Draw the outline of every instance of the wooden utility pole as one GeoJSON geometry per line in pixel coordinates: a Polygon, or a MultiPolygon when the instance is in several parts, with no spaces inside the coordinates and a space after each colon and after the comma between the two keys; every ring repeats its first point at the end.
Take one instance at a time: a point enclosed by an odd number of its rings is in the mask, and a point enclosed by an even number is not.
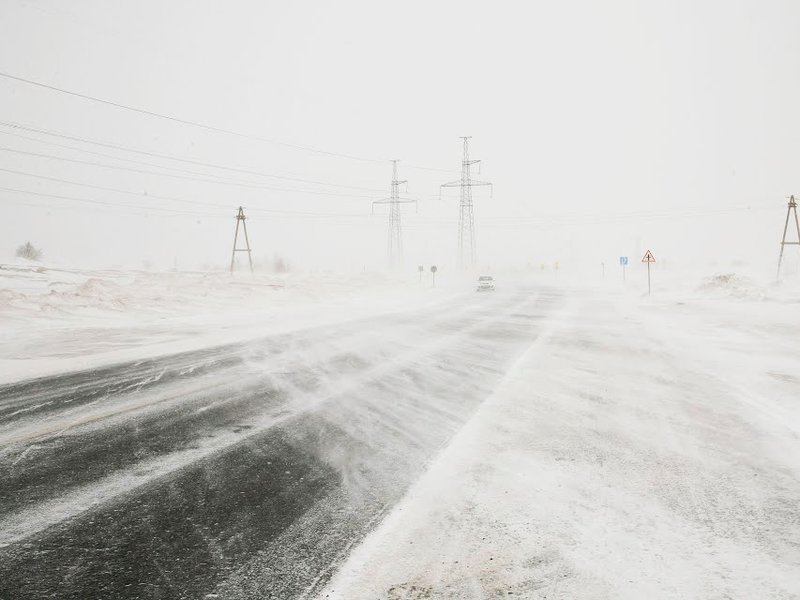
{"type": "Polygon", "coordinates": [[[246,227],[246,217],[243,210],[243,207],[239,206],[236,218],[236,225],[230,269],[231,274],[234,270],[236,252],[247,252],[250,270],[252,274],[253,269],[250,245],[246,227]],[[238,235],[240,224],[243,230],[246,248],[237,248],[238,235]]]}
{"type": "Polygon", "coordinates": [[[779,280],[781,266],[785,245],[796,245],[800,246],[800,221],[798,221],[797,208],[797,202],[792,194],[789,199],[785,224],[781,245],[777,273],[777,277],[779,280]],[[786,241],[790,217],[793,211],[797,234],[797,241],[794,242],[786,241]]]}

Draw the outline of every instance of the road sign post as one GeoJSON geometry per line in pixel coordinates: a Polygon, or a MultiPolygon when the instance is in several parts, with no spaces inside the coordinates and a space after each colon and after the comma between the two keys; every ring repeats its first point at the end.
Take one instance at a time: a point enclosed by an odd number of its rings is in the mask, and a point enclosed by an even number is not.
{"type": "Polygon", "coordinates": [[[433,287],[435,287],[435,280],[437,269],[438,268],[434,265],[433,264],[430,268],[431,274],[432,272],[432,277],[433,287]]]}
{"type": "Polygon", "coordinates": [[[627,280],[626,279],[626,267],[628,263],[628,257],[626,256],[620,256],[619,259],[619,263],[622,268],[623,276],[623,281],[627,280]]]}
{"type": "Polygon", "coordinates": [[[652,295],[651,294],[651,285],[650,268],[650,264],[656,262],[654,256],[650,250],[648,249],[641,261],[647,264],[648,286],[648,296],[652,295]]]}

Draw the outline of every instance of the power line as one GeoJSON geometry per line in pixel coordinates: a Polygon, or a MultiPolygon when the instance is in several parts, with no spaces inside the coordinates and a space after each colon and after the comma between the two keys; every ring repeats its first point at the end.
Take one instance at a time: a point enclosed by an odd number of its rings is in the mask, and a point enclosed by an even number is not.
{"type": "MultiPolygon", "coordinates": [[[[197,171],[170,166],[164,166],[159,164],[122,157],[102,152],[97,152],[14,133],[4,131],[0,131],[0,135],[6,135],[93,156],[97,156],[123,162],[191,175],[200,178],[194,180],[203,182],[251,187],[273,191],[278,191],[346,198],[368,198],[372,196],[361,194],[349,194],[315,190],[308,190],[293,188],[285,188],[265,185],[260,183],[245,181],[197,171]]],[[[49,154],[38,154],[37,156],[67,161],[76,159],[69,159],[49,154]]],[[[107,168],[118,168],[120,167],[105,164],[86,162],[82,163],[107,168]]],[[[169,173],[145,171],[139,172],[170,177],[169,173]]],[[[8,149],[13,152],[23,152],[18,150],[8,149]]],[[[188,177],[184,179],[194,179],[188,177]]]]}
{"type": "MultiPolygon", "coordinates": [[[[26,202],[15,199],[11,199],[7,204],[43,209],[48,211],[55,210],[68,210],[77,211],[87,208],[93,210],[104,210],[104,206],[80,206],[43,204],[32,202],[26,202]]],[[[205,218],[218,219],[229,218],[229,214],[213,213],[199,213],[175,210],[157,215],[161,218],[166,217],[190,218],[195,219],[205,218]]],[[[115,215],[135,215],[147,218],[151,214],[139,210],[113,207],[115,215]]],[[[336,227],[352,227],[363,228],[363,221],[352,220],[348,221],[336,221],[336,227]]],[[[270,215],[270,220],[287,217],[291,215],[270,215]]]]}
{"type": "MultiPolygon", "coordinates": [[[[158,206],[147,206],[139,204],[112,203],[105,201],[78,197],[60,194],[55,194],[9,187],[0,186],[0,191],[24,194],[105,206],[115,208],[119,207],[161,211],[193,215],[198,213],[191,211],[158,206]]],[[[250,210],[257,212],[271,215],[334,218],[370,217],[370,215],[358,213],[324,213],[305,211],[289,211],[258,208],[250,210]]],[[[214,208],[226,211],[230,209],[230,205],[203,203],[198,203],[205,207],[214,208]]],[[[152,196],[150,197],[185,202],[193,202],[183,199],[152,196]]],[[[131,193],[140,195],[134,192],[110,188],[106,188],[119,193],[131,193]]]]}
{"type": "MultiPolygon", "coordinates": [[[[701,216],[717,216],[718,214],[773,210],[768,207],[739,207],[735,208],[689,211],[671,214],[661,212],[636,214],[632,213],[611,214],[604,219],[588,219],[583,222],[587,224],[611,223],[624,222],[636,219],[648,220],[652,219],[663,220],[694,218],[701,216]]],[[[0,187],[2,191],[74,201],[115,209],[134,208],[147,211],[156,210],[167,213],[197,217],[222,217],[229,218],[227,214],[217,213],[204,213],[196,211],[128,204],[120,204],[56,194],[49,194],[14,188],[0,187]]],[[[293,211],[277,211],[268,209],[252,208],[250,212],[264,213],[272,218],[290,217],[336,219],[341,220],[338,224],[358,226],[366,218],[372,218],[371,214],[351,213],[324,213],[293,211]]],[[[530,229],[532,224],[515,217],[500,217],[497,222],[485,224],[487,228],[502,229],[530,229]]],[[[404,228],[417,230],[429,227],[438,227],[455,223],[454,219],[428,219],[417,220],[413,225],[405,225],[404,228]]],[[[544,222],[541,217],[529,217],[537,221],[536,227],[573,226],[570,220],[544,222]]],[[[48,205],[22,202],[15,199],[7,203],[50,209],[67,209],[76,207],[48,205]]],[[[203,204],[207,206],[227,211],[231,206],[203,204]]],[[[140,213],[132,213],[128,211],[118,211],[133,214],[141,214],[146,216],[148,212],[140,213]]]]}
{"type": "Polygon", "coordinates": [[[456,173],[459,171],[452,169],[438,168],[413,165],[404,165],[405,168],[435,172],[452,173],[456,173]]]}
{"type": "MultiPolygon", "coordinates": [[[[49,210],[80,210],[85,207],[80,206],[60,205],[54,205],[26,202],[15,199],[8,202],[10,204],[29,207],[38,208],[49,210]]],[[[183,211],[169,211],[158,216],[189,216],[193,218],[220,218],[224,215],[218,214],[190,213],[183,211]]],[[[120,210],[116,209],[114,214],[137,215],[148,217],[149,214],[140,210],[130,210],[123,208],[120,210]]],[[[103,207],[92,206],[93,209],[102,209],[103,207]]]]}
{"type": "MultiPolygon", "coordinates": [[[[712,208],[695,210],[683,209],[676,211],[626,211],[614,213],[598,213],[588,214],[581,219],[581,223],[597,224],[639,219],[680,218],[687,216],[699,216],[738,212],[746,212],[754,210],[772,210],[767,207],[755,207],[746,206],[742,207],[733,207],[716,209],[712,208]]],[[[511,215],[487,217],[481,219],[491,223],[502,224],[507,222],[524,224],[533,223],[574,223],[574,219],[569,215],[541,214],[543,215],[511,215]]]]}
{"type": "MultiPolygon", "coordinates": [[[[331,151],[282,141],[223,128],[135,107],[118,102],[112,101],[47,84],[7,73],[0,72],[0,76],[12,80],[56,92],[149,116],[163,119],[241,138],[263,142],[300,151],[305,151],[322,155],[370,163],[384,163],[384,160],[331,151]]],[[[443,172],[455,172],[450,169],[412,165],[407,165],[407,168],[430,171],[443,172]]]]}
{"type": "MultiPolygon", "coordinates": [[[[691,217],[758,210],[772,210],[766,207],[751,208],[747,206],[710,209],[671,211],[626,211],[615,213],[603,213],[587,214],[584,222],[594,224],[604,223],[609,224],[634,220],[669,219],[691,217]]],[[[0,167],[0,171],[16,175],[24,176],[52,182],[129,195],[144,199],[164,200],[229,211],[230,206],[226,204],[217,204],[170,196],[161,195],[92,184],[0,167]]],[[[529,228],[532,223],[547,225],[557,225],[569,222],[569,217],[550,214],[538,215],[500,215],[484,217],[488,227],[505,229],[510,225],[529,228]]],[[[342,219],[355,218],[369,218],[370,214],[277,210],[273,209],[251,208],[250,211],[272,215],[342,219]]],[[[48,194],[13,188],[0,188],[6,191],[102,205],[112,207],[132,207],[150,210],[175,210],[162,207],[112,203],[64,195],[48,194]]],[[[430,218],[418,219],[413,228],[452,224],[454,220],[447,218],[430,218]]],[[[183,214],[198,214],[190,211],[177,211],[183,214]]],[[[393,189],[396,179],[396,175],[393,179],[393,189]]],[[[377,201],[377,203],[389,203],[386,201],[377,201]]]]}
{"type": "Polygon", "coordinates": [[[215,208],[228,208],[227,206],[216,204],[211,204],[203,202],[168,196],[157,195],[146,192],[138,192],[127,190],[78,182],[16,170],[4,168],[0,167],[0,171],[59,183],[124,194],[133,195],[139,197],[185,203],[202,206],[207,206],[215,208]]]}
{"type": "MultiPolygon", "coordinates": [[[[10,132],[0,131],[0,135],[5,135],[86,154],[93,156],[97,156],[123,162],[193,175],[201,178],[184,178],[190,180],[225,185],[242,186],[266,190],[354,199],[369,198],[373,196],[362,194],[349,194],[315,190],[309,190],[268,186],[263,184],[224,177],[214,174],[208,174],[196,171],[169,166],[164,166],[157,164],[118,156],[102,152],[97,152],[10,132]]],[[[66,161],[75,160],[48,154],[35,154],[36,156],[66,161]]],[[[118,168],[117,166],[98,163],[82,162],[84,164],[106,168],[118,168]]],[[[145,171],[138,171],[143,173],[171,177],[169,173],[145,171]]],[[[6,149],[11,152],[23,152],[15,149],[6,149]]],[[[362,188],[368,190],[371,188],[362,188]]]]}
{"type": "MultiPolygon", "coordinates": [[[[198,166],[208,167],[240,173],[303,183],[368,191],[372,192],[381,190],[360,186],[353,186],[303,178],[279,175],[259,171],[184,158],[166,154],[151,152],[100,141],[60,133],[45,129],[41,129],[6,121],[0,121],[0,125],[7,127],[74,141],[152,157],[177,161],[198,166]]],[[[34,138],[19,136],[31,140],[38,141],[42,143],[53,143],[34,138]]],[[[84,151],[70,146],[57,145],[61,147],[68,148],[73,150],[84,151]]],[[[139,163],[157,167],[151,163],[139,163]]],[[[110,156],[101,154],[101,156],[110,156]]]]}
{"type": "Polygon", "coordinates": [[[18,76],[7,73],[0,72],[0,76],[8,79],[90,101],[145,115],[170,121],[236,137],[268,143],[283,147],[310,152],[318,154],[372,163],[383,163],[383,160],[362,157],[349,154],[334,152],[280,141],[250,134],[235,131],[203,123],[139,108],[125,104],[69,90],[18,76]]]}
{"type": "Polygon", "coordinates": [[[0,135],[5,135],[46,145],[64,149],[75,152],[112,159],[118,161],[139,165],[150,166],[169,171],[212,177],[221,181],[227,181],[231,179],[216,175],[203,173],[171,166],[165,166],[154,163],[119,156],[105,152],[98,152],[72,146],[25,135],[4,131],[0,131],[0,135]]]}
{"type": "MultiPolygon", "coordinates": [[[[165,173],[117,165],[113,165],[57,156],[50,154],[33,152],[0,146],[0,150],[17,154],[92,166],[108,169],[119,170],[143,174],[187,180],[220,185],[228,185],[237,187],[313,195],[346,198],[369,198],[369,196],[348,194],[338,194],[329,192],[306,190],[300,190],[289,188],[281,188],[252,183],[239,182],[234,180],[216,179],[210,179],[202,177],[165,173]]],[[[157,168],[163,168],[157,165],[151,165],[157,168]]],[[[198,172],[194,175],[203,175],[198,172]]]]}
{"type": "MultiPolygon", "coordinates": [[[[623,223],[632,221],[665,220],[718,216],[718,215],[758,211],[772,211],[771,207],[753,207],[746,206],[716,209],[684,210],[677,212],[654,211],[646,212],[628,212],[590,215],[586,218],[581,220],[581,224],[588,225],[623,223]]],[[[575,226],[574,220],[569,216],[541,215],[515,216],[509,215],[484,218],[484,226],[488,228],[501,229],[525,229],[567,226],[575,226]]],[[[449,218],[428,218],[419,220],[412,225],[405,225],[405,229],[419,229],[429,227],[449,226],[458,223],[457,219],[449,218]]]]}
{"type": "Polygon", "coordinates": [[[42,192],[0,186],[0,191],[30,195],[41,197],[51,198],[104,206],[116,208],[136,208],[150,210],[163,211],[176,213],[195,214],[189,211],[184,211],[157,206],[153,207],[145,207],[140,205],[111,203],[104,201],[42,192]]]}

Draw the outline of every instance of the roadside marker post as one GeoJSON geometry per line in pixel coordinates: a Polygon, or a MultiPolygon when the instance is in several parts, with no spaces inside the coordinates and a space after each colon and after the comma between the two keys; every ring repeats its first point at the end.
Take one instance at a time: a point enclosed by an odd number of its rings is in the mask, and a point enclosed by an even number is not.
{"type": "Polygon", "coordinates": [[[627,280],[626,279],[626,267],[628,263],[628,257],[626,256],[620,256],[619,259],[619,263],[622,268],[623,276],[623,281],[627,280]]]}
{"type": "Polygon", "coordinates": [[[641,261],[647,264],[648,284],[648,296],[652,295],[651,294],[651,287],[650,268],[650,264],[657,262],[651,251],[648,249],[641,261]]]}
{"type": "Polygon", "coordinates": [[[605,263],[603,262],[601,262],[602,276],[603,281],[605,277],[605,263]]]}
{"type": "Polygon", "coordinates": [[[430,270],[432,274],[433,287],[435,287],[435,280],[437,269],[438,268],[434,265],[433,264],[430,268],[430,270]]]}
{"type": "Polygon", "coordinates": [[[422,282],[422,280],[424,268],[422,265],[420,265],[418,266],[419,276],[419,280],[421,284],[422,282]]]}

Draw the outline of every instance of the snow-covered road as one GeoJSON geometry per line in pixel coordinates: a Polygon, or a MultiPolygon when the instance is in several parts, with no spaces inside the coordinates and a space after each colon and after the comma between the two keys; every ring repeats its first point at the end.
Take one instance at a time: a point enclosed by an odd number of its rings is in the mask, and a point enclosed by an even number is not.
{"type": "Polygon", "coordinates": [[[465,292],[440,305],[293,331],[241,343],[0,386],[0,598],[84,598],[88,597],[193,598],[215,593],[224,598],[289,598],[313,592],[325,583],[348,549],[370,531],[493,389],[564,303],[562,293],[526,286],[487,295],[465,292]]]}

